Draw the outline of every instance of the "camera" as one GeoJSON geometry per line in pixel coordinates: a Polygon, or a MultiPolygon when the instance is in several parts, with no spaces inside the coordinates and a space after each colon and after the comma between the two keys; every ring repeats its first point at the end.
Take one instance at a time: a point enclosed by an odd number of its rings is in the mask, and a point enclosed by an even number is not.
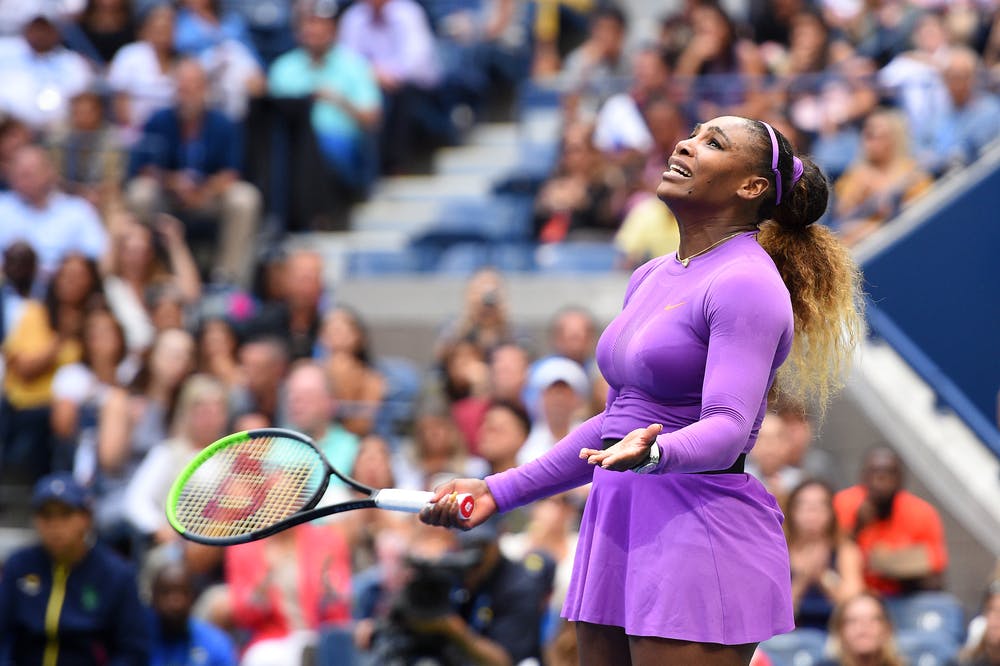
{"type": "Polygon", "coordinates": [[[413,631],[410,623],[443,617],[455,611],[462,592],[463,575],[481,561],[481,553],[475,550],[463,550],[432,559],[408,557],[406,561],[411,577],[393,602],[388,615],[373,637],[372,650],[373,663],[389,666],[463,666],[467,661],[457,646],[451,645],[440,636],[413,631]]]}

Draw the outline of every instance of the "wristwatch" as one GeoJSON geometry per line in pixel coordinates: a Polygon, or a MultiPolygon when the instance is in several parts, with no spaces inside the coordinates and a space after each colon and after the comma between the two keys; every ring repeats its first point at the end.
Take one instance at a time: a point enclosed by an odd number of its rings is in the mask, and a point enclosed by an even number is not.
{"type": "Polygon", "coordinates": [[[631,468],[631,471],[638,474],[645,474],[654,470],[659,464],[661,452],[657,442],[654,440],[651,444],[649,452],[646,458],[635,466],[631,468]]]}

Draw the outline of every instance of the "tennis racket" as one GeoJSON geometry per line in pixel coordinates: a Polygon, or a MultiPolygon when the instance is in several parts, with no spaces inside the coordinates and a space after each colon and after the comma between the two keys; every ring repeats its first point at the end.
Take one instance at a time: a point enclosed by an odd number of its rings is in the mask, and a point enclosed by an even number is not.
{"type": "MultiPolygon", "coordinates": [[[[435,494],[431,492],[396,489],[374,489],[342,473],[332,466],[309,437],[287,429],[268,428],[233,433],[206,447],[188,464],[175,481],[168,495],[166,512],[169,523],[183,538],[209,545],[233,545],[264,538],[277,532],[317,518],[356,509],[376,508],[415,513],[426,507],[435,494]],[[336,477],[352,489],[364,494],[364,498],[317,506],[327,490],[331,477],[336,477]]],[[[460,516],[467,519],[472,513],[475,501],[470,494],[457,495],[460,516]]]]}

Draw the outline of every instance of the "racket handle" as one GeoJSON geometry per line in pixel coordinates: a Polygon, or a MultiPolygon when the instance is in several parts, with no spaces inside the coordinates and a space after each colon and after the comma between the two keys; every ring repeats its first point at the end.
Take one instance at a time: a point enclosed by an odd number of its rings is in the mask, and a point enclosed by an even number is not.
{"type": "MultiPolygon", "coordinates": [[[[434,492],[396,489],[380,489],[373,499],[378,508],[405,512],[418,513],[434,498],[434,492]]],[[[475,503],[471,494],[463,493],[456,496],[459,508],[459,516],[463,519],[467,519],[471,516],[475,503]]]]}

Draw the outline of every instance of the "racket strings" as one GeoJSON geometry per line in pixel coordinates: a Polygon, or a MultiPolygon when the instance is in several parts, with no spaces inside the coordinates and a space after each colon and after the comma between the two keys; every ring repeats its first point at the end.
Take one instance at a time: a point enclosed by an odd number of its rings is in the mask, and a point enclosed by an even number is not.
{"type": "Polygon", "coordinates": [[[316,451],[306,444],[293,439],[269,436],[239,441],[207,458],[186,482],[178,498],[175,512],[179,523],[191,534],[215,538],[235,537],[266,529],[303,509],[317,496],[326,477],[325,466],[316,451]]]}

